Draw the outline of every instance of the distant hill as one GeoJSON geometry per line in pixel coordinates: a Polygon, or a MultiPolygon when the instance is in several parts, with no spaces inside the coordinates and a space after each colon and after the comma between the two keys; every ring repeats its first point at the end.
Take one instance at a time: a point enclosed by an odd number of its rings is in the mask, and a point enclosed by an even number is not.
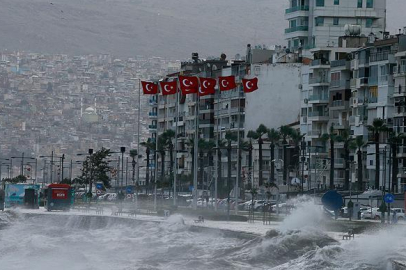
{"type": "MultiPolygon", "coordinates": [[[[160,56],[181,59],[187,58],[191,52],[198,52],[204,56],[218,56],[223,52],[231,56],[237,53],[243,53],[247,43],[258,44],[284,44],[283,33],[286,23],[283,18],[287,0],[46,0],[0,0],[0,50],[26,50],[36,52],[78,54],[110,53],[119,56],[131,56],[135,55],[160,56]]],[[[392,31],[406,25],[406,21],[401,12],[406,9],[406,0],[388,0],[388,25],[392,31]]]]}

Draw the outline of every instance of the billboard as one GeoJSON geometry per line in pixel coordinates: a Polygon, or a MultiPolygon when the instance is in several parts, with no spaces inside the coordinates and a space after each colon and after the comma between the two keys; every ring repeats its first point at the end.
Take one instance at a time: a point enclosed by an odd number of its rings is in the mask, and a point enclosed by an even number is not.
{"type": "MultiPolygon", "coordinates": [[[[37,191],[40,189],[40,185],[24,184],[7,184],[5,190],[5,207],[8,208],[18,206],[23,206],[24,204],[25,189],[33,189],[37,191]]],[[[39,198],[39,192],[37,192],[38,196],[38,200],[39,198]]]]}

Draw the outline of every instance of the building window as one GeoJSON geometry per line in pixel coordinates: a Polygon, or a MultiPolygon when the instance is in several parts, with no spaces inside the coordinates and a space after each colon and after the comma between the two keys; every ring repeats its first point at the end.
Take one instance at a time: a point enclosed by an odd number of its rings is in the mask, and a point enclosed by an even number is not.
{"type": "Polygon", "coordinates": [[[324,24],[324,17],[317,17],[316,16],[315,21],[316,26],[323,26],[324,24]]]}
{"type": "Polygon", "coordinates": [[[367,0],[366,5],[367,8],[373,8],[374,4],[373,0],[367,0]]]}
{"type": "Polygon", "coordinates": [[[358,0],[357,7],[358,8],[362,8],[363,6],[363,0],[358,0]]]}
{"type": "Polygon", "coordinates": [[[316,6],[319,7],[324,7],[325,5],[324,0],[316,0],[316,6]]]}
{"type": "Polygon", "coordinates": [[[334,5],[339,5],[340,1],[341,0],[334,0],[334,5]]]}
{"type": "Polygon", "coordinates": [[[366,26],[367,28],[372,27],[373,23],[373,19],[369,18],[367,19],[366,20],[366,26]]]}
{"type": "Polygon", "coordinates": [[[339,18],[333,18],[333,25],[339,25],[339,18]]]}

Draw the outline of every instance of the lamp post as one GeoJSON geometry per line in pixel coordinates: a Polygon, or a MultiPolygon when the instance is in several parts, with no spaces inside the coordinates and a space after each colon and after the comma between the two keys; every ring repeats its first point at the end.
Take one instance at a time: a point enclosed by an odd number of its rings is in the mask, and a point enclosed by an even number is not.
{"type": "Polygon", "coordinates": [[[23,169],[24,159],[28,159],[35,160],[35,158],[31,157],[26,157],[24,156],[24,152],[22,152],[22,156],[20,157],[11,157],[11,159],[21,159],[21,164],[20,175],[23,175],[24,171],[23,173],[23,169]]]}
{"type": "Polygon", "coordinates": [[[121,177],[121,190],[123,186],[124,176],[124,155],[126,148],[124,147],[120,147],[121,157],[122,166],[121,177]]]}

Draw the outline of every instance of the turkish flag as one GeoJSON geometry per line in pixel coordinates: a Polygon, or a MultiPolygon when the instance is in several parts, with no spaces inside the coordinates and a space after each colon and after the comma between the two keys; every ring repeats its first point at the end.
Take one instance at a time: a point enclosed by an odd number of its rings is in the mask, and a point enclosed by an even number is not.
{"type": "Polygon", "coordinates": [[[197,77],[193,77],[179,76],[180,88],[182,92],[183,95],[190,94],[198,93],[199,88],[198,79],[197,77]]]}
{"type": "Polygon", "coordinates": [[[202,96],[215,94],[215,92],[216,80],[211,78],[200,78],[200,85],[199,96],[202,96]]]}
{"type": "Polygon", "coordinates": [[[235,82],[235,76],[227,76],[223,77],[219,77],[219,85],[220,91],[226,91],[231,90],[237,87],[236,83],[235,82]]]}
{"type": "Polygon", "coordinates": [[[249,93],[254,91],[258,89],[258,78],[253,78],[251,79],[242,79],[243,87],[243,89],[245,93],[249,93]]]}
{"type": "Polygon", "coordinates": [[[160,82],[161,89],[162,95],[166,96],[167,95],[171,95],[176,94],[177,90],[177,81],[174,81],[170,82],[160,82]]]}
{"type": "Polygon", "coordinates": [[[146,95],[153,95],[158,94],[158,85],[152,82],[149,82],[141,81],[142,87],[143,89],[143,93],[146,95]]]}

